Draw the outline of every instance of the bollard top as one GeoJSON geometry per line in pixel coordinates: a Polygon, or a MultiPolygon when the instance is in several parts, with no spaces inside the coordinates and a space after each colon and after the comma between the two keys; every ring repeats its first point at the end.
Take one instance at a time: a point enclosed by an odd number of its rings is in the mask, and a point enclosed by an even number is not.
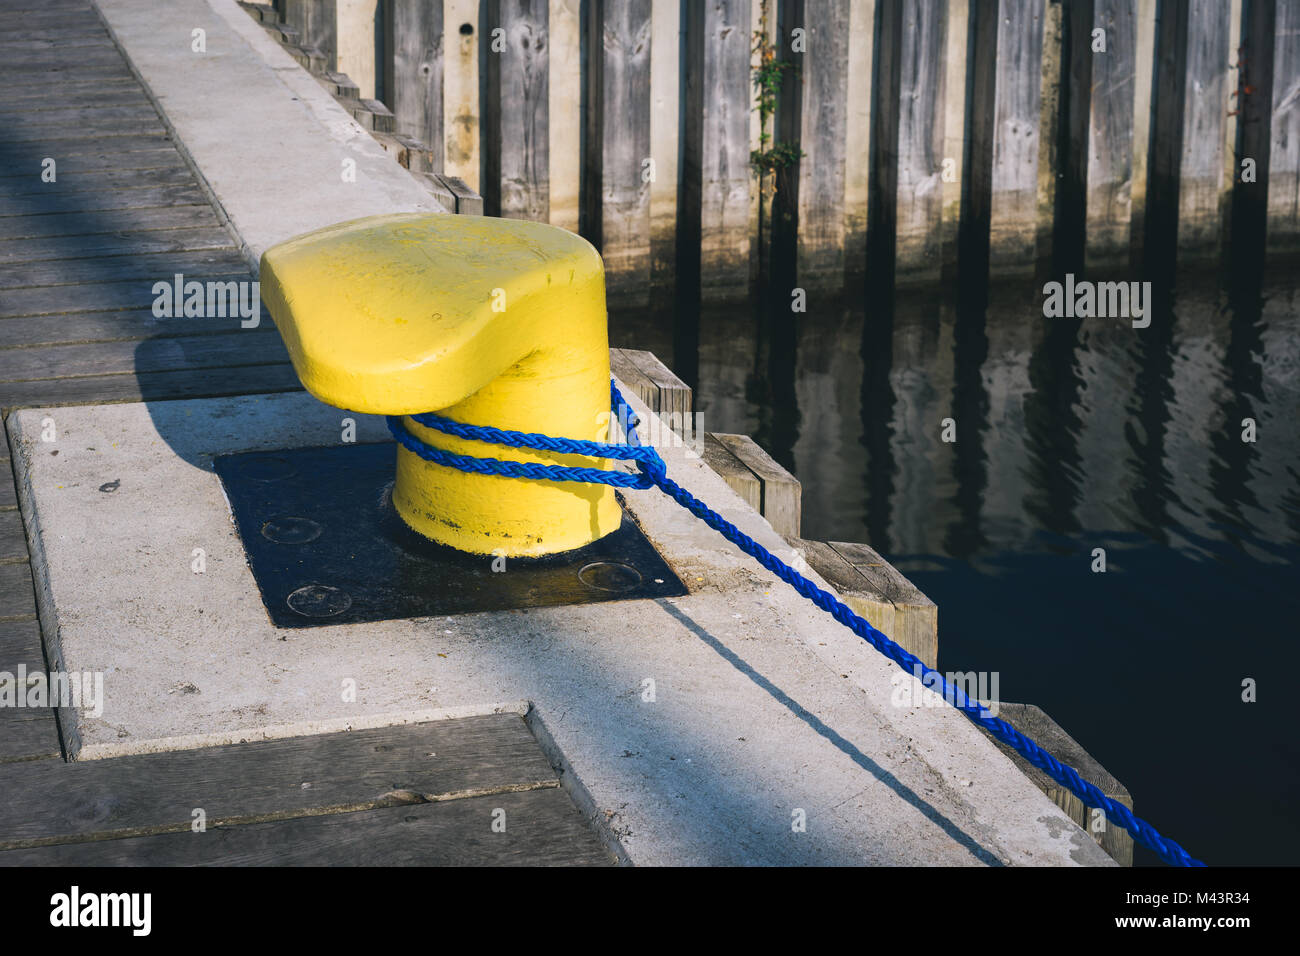
{"type": "Polygon", "coordinates": [[[278,244],[264,252],[261,263],[261,291],[305,389],[325,403],[363,413],[401,415],[443,409],[456,404],[565,331],[564,326],[599,317],[599,330],[571,328],[572,335],[604,334],[604,275],[600,256],[587,240],[560,228],[529,221],[432,213],[412,213],[368,217],[330,226],[278,244]]]}

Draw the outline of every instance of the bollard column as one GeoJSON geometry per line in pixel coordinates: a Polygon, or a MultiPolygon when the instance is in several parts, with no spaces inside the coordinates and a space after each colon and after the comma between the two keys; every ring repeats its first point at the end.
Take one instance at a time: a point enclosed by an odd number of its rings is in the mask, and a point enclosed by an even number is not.
{"type": "MultiPolygon", "coordinates": [[[[356,412],[397,416],[436,412],[461,423],[589,440],[605,439],[608,426],[610,376],[602,262],[590,243],[562,229],[536,222],[431,214],[401,214],[358,219],[313,232],[267,249],[261,264],[262,293],[305,388],[323,402],[356,412]]],[[[471,474],[429,462],[399,445],[392,502],[403,521],[425,537],[464,552],[519,557],[560,553],[586,545],[618,529],[622,514],[611,486],[471,474]]],[[[432,431],[405,417],[405,428],[428,445],[455,454],[556,465],[609,468],[605,459],[493,446],[432,431]]]]}

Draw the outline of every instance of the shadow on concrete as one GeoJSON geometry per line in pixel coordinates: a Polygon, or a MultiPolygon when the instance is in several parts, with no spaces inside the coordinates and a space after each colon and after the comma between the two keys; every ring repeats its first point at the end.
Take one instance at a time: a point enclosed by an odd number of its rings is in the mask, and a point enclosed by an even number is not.
{"type": "Polygon", "coordinates": [[[1003,865],[997,857],[888,771],[784,692],[672,603],[660,600],[655,602],[672,617],[816,732],[914,808],[982,863],[999,867],[1003,865]]]}

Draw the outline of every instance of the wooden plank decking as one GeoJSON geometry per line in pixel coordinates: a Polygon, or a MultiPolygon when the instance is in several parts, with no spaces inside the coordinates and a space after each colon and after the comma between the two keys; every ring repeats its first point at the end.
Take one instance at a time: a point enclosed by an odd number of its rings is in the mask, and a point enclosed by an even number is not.
{"type": "MultiPolygon", "coordinates": [[[[149,100],[91,6],[80,0],[9,0],[0,4],[0,74],[7,91],[0,113],[0,413],[29,406],[168,399],[288,390],[299,387],[277,334],[270,327],[242,330],[237,319],[158,319],[152,314],[153,284],[181,273],[188,279],[249,281],[253,278],[149,100]]],[[[0,463],[0,666],[43,660],[25,539],[19,518],[6,440],[0,463]]],[[[0,762],[56,757],[61,751],[52,712],[0,707],[0,762]]]]}
{"type": "MultiPolygon", "coordinates": [[[[210,397],[297,390],[300,386],[268,315],[257,329],[241,329],[239,319],[154,318],[152,285],[182,272],[187,280],[252,281],[252,275],[95,10],[82,0],[0,0],[0,78],[8,94],[0,105],[0,414],[24,407],[210,397]],[[53,160],[54,181],[42,178],[53,160]]],[[[53,711],[0,706],[0,864],[574,863],[607,864],[613,860],[563,790],[534,737],[515,715],[66,764],[53,711]],[[200,839],[190,829],[194,808],[205,808],[210,828],[200,839]],[[492,832],[492,811],[505,809],[506,832],[492,832]]],[[[0,451],[0,671],[42,671],[46,665],[7,439],[0,451]]]]}
{"type": "Polygon", "coordinates": [[[61,765],[49,760],[8,767],[3,777],[7,799],[0,809],[0,865],[178,865],[611,864],[613,860],[568,797],[520,716],[506,714],[61,765]]]}

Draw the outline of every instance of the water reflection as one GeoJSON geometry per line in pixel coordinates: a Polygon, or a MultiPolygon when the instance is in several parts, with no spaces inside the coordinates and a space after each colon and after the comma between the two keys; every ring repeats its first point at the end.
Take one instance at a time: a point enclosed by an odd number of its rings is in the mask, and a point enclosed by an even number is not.
{"type": "Polygon", "coordinates": [[[1140,810],[1211,862],[1293,862],[1300,857],[1300,833],[1289,809],[1300,796],[1300,762],[1284,685],[1276,684],[1252,706],[1241,703],[1241,680],[1290,674],[1300,663],[1294,623],[1300,616],[1295,574],[1300,552],[1300,322],[1295,269],[1278,266],[1255,289],[1227,288],[1213,271],[1186,274],[1156,290],[1151,326],[1142,330],[1116,319],[1045,319],[1041,283],[1001,284],[965,297],[942,289],[866,294],[856,301],[809,299],[806,313],[792,313],[785,295],[764,294],[754,305],[611,315],[613,344],[654,350],[693,386],[706,430],[750,434],[803,482],[805,537],[869,542],[910,575],[941,607],[940,665],[947,669],[1000,669],[1005,697],[1040,703],[1133,790],[1140,810]],[[1234,775],[1211,784],[1208,808],[1185,795],[1228,766],[1234,775]],[[1092,551],[1106,549],[1108,574],[1091,573],[1092,551]],[[1243,442],[1243,418],[1255,421],[1257,441],[1243,442]],[[942,440],[947,418],[955,425],[956,441],[942,440]]]}

